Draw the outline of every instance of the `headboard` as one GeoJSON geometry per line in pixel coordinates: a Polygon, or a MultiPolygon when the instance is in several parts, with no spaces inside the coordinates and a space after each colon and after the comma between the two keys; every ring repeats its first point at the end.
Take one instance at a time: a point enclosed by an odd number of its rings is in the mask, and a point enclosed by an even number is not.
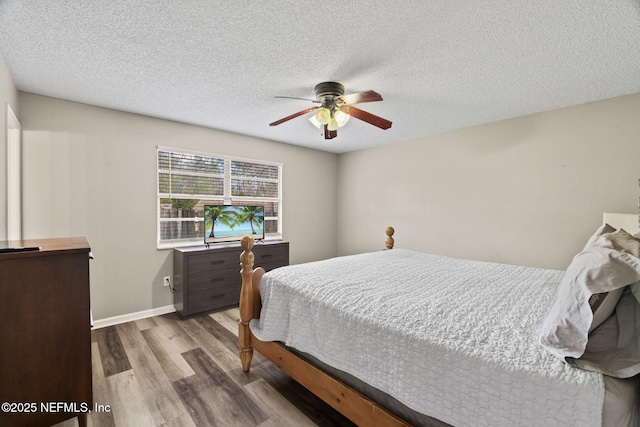
{"type": "Polygon", "coordinates": [[[603,215],[603,223],[608,224],[617,229],[621,228],[628,232],[636,237],[640,237],[640,226],[639,222],[640,218],[640,215],[636,214],[614,213],[606,213],[606,211],[603,215]]]}

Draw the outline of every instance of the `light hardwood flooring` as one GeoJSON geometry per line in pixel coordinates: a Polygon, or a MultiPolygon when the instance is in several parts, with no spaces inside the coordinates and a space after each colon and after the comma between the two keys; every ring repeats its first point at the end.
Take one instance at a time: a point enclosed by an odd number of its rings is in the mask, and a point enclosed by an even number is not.
{"type": "MultiPolygon", "coordinates": [[[[259,354],[255,353],[250,374],[242,372],[237,349],[237,321],[239,314],[237,308],[183,321],[174,313],[103,328],[92,331],[92,353],[94,401],[102,411],[93,411],[89,416],[89,427],[198,426],[354,426],[350,422],[286,375],[259,354]]],[[[78,421],[73,418],[55,427],[76,427],[78,421]]]]}

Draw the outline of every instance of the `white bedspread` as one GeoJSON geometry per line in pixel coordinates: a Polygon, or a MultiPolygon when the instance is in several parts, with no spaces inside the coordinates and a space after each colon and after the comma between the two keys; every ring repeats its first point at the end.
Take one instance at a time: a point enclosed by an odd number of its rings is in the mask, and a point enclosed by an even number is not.
{"type": "Polygon", "coordinates": [[[282,342],[352,375],[391,395],[412,409],[456,426],[600,426],[604,396],[603,378],[600,374],[584,371],[563,363],[546,352],[538,343],[538,329],[554,300],[561,271],[470,261],[397,249],[280,268],[265,274],[261,283],[263,307],[260,320],[251,321],[251,330],[261,340],[282,342]]]}

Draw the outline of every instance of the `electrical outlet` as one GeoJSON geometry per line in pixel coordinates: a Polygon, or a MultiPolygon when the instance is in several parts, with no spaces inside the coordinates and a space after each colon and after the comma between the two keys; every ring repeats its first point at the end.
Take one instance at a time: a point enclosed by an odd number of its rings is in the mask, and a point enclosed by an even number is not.
{"type": "Polygon", "coordinates": [[[171,285],[171,277],[169,276],[165,276],[163,282],[165,287],[170,287],[171,285]]]}

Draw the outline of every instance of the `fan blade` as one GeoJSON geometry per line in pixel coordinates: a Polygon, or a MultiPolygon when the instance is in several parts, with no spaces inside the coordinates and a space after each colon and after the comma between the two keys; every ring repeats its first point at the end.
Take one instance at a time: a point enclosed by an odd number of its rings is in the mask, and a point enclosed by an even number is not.
{"type": "Polygon", "coordinates": [[[324,127],[324,135],[325,139],[332,139],[336,137],[337,137],[337,130],[334,130],[332,131],[328,129],[328,125],[325,124],[324,127]]]}
{"type": "Polygon", "coordinates": [[[341,95],[338,99],[344,103],[349,105],[353,104],[369,102],[375,102],[383,100],[382,96],[376,92],[372,90],[367,90],[369,91],[360,92],[342,96],[341,95]]]}
{"type": "Polygon", "coordinates": [[[353,117],[385,130],[392,126],[392,122],[385,119],[362,110],[352,106],[343,106],[339,109],[353,117]]]}
{"type": "Polygon", "coordinates": [[[317,109],[321,107],[317,106],[314,106],[316,107],[311,107],[288,116],[269,124],[269,126],[276,126],[292,119],[308,113],[317,109]]]}
{"type": "Polygon", "coordinates": [[[274,98],[292,99],[309,101],[312,102],[317,103],[321,103],[321,101],[314,99],[303,98],[299,97],[283,96],[274,96],[274,98]]]}

